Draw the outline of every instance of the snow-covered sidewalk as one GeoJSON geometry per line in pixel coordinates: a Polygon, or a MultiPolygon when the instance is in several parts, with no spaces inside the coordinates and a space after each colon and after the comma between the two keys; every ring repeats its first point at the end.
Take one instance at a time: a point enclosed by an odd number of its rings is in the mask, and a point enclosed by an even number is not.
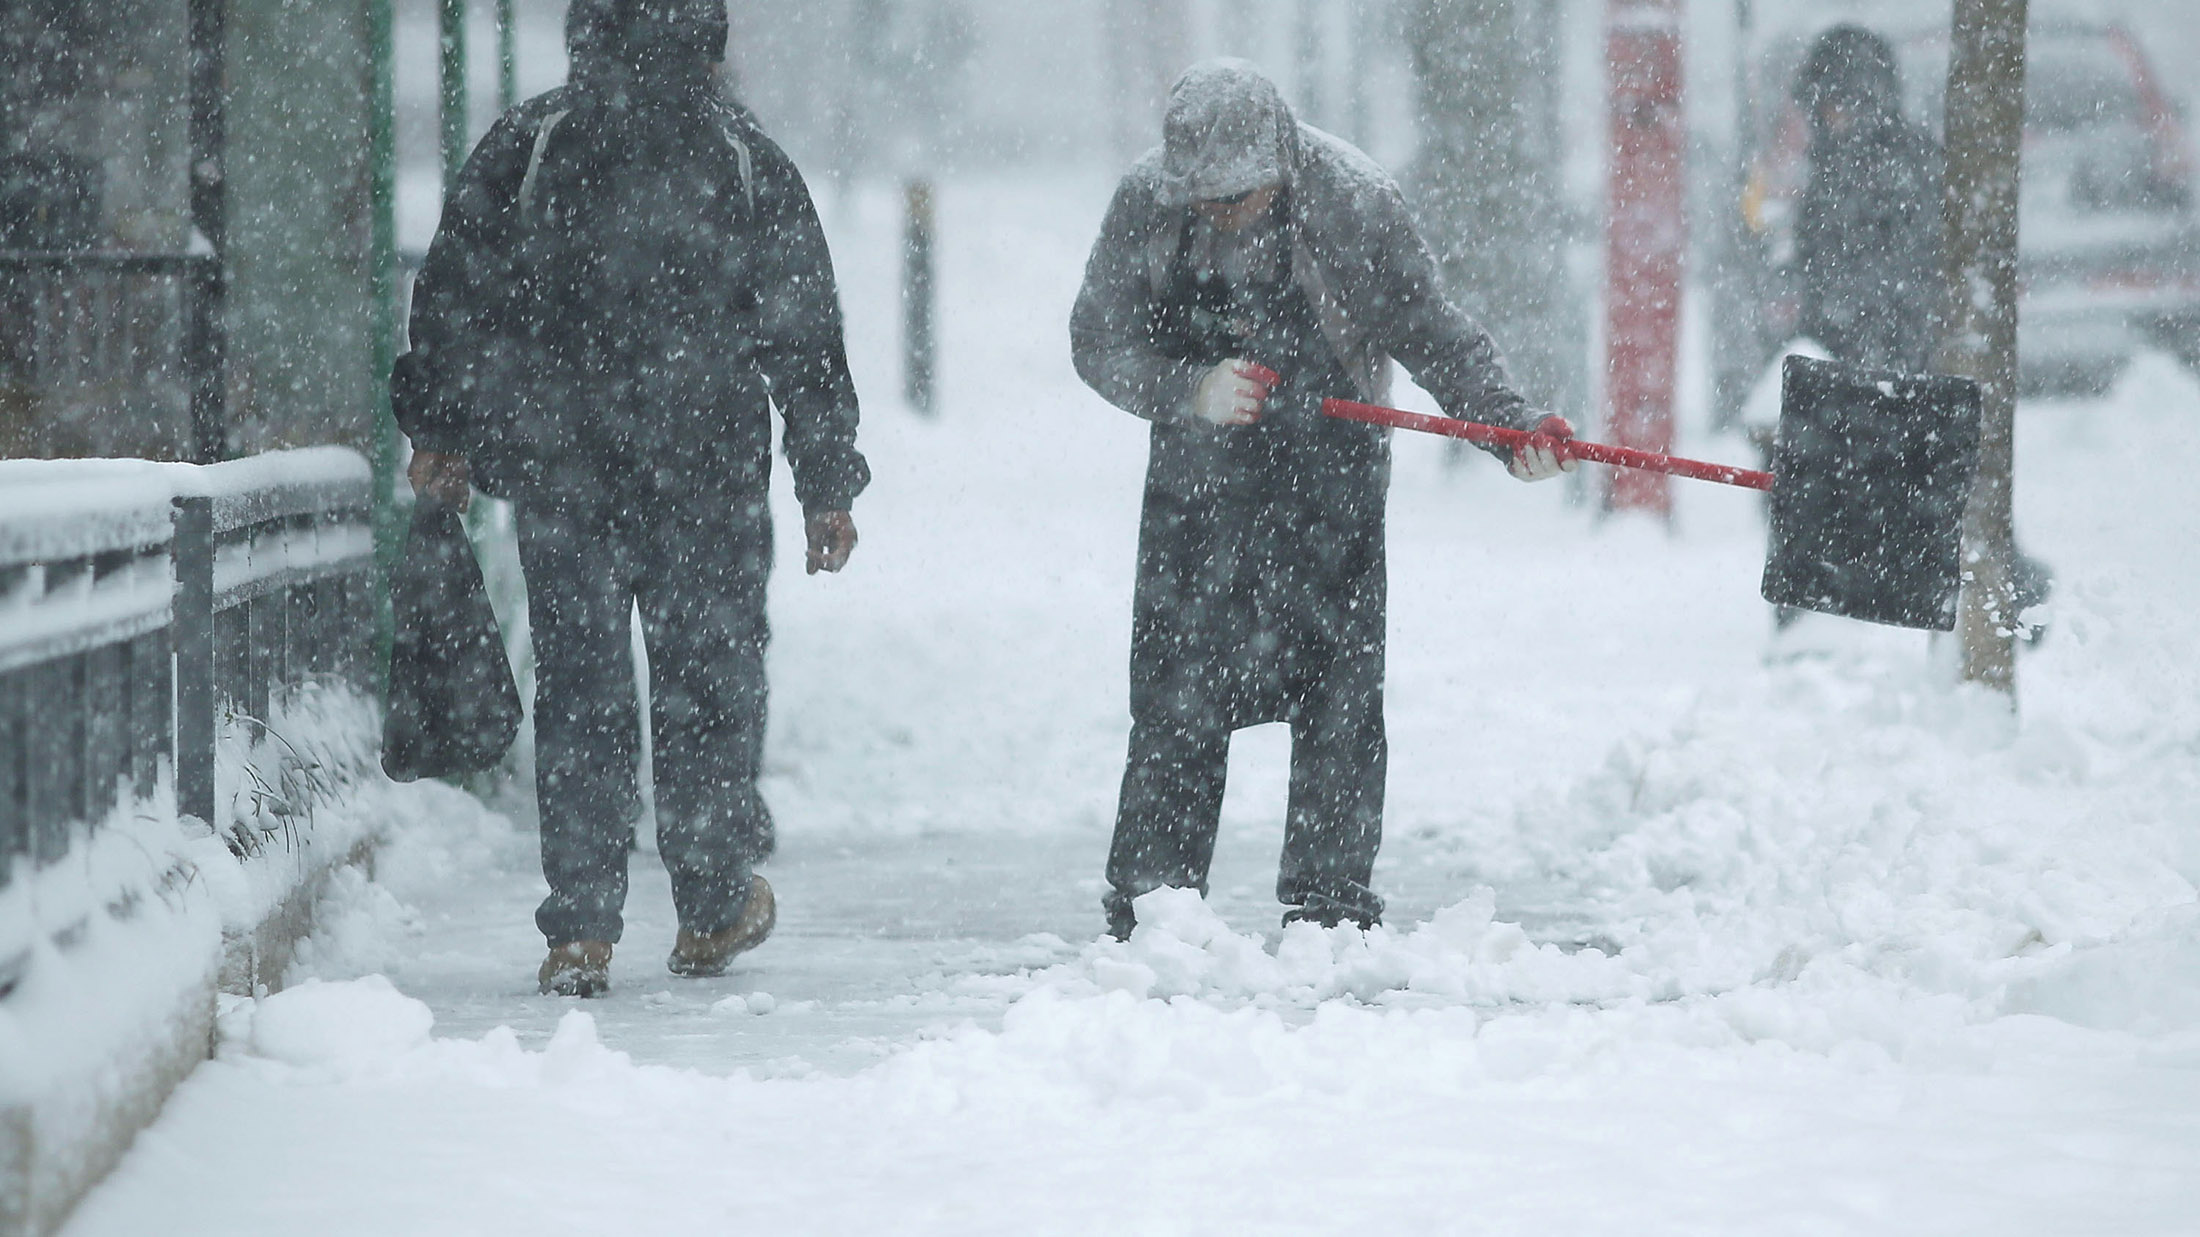
{"type": "Polygon", "coordinates": [[[776,580],[769,794],[781,823],[779,936],[724,981],[674,981],[661,967],[673,931],[662,873],[644,853],[610,998],[581,1005],[534,996],[533,837],[451,789],[424,788],[370,881],[346,881],[292,991],[225,1010],[223,1044],[76,1219],[71,1234],[804,1232],[2188,1233],[2200,1208],[2200,565],[2192,554],[2200,382],[2149,357],[2109,403],[2026,407],[2020,424],[2020,527],[2061,578],[2049,639],[2024,657],[2022,723],[1936,682],[1923,635],[1836,627],[1817,654],[1767,664],[1758,514],[1740,492],[1684,486],[1677,531],[1599,521],[1555,486],[1520,487],[1479,456],[1448,472],[1436,442],[1400,440],[1392,512],[1391,795],[1380,884],[1393,912],[1377,933],[1279,932],[1270,892],[1283,795],[1285,738],[1272,727],[1239,738],[1212,902],[1157,894],[1129,945],[1099,941],[1099,878],[1126,730],[1124,671],[1143,428],[1075,384],[1063,326],[1106,183],[954,185],[944,198],[944,416],[924,424],[893,404],[893,220],[884,194],[866,197],[836,231],[877,485],[858,507],[864,544],[845,578],[776,580]]]}

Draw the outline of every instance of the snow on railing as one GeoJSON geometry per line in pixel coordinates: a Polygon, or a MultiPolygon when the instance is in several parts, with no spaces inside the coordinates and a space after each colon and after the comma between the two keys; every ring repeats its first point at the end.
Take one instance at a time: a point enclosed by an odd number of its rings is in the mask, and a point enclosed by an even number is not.
{"type": "Polygon", "coordinates": [[[370,471],[360,455],[338,447],[274,453],[205,467],[132,461],[11,461],[0,464],[0,1001],[20,983],[39,934],[61,939],[81,929],[22,904],[25,882],[83,847],[117,808],[173,788],[176,810],[218,829],[215,746],[227,723],[260,728],[285,696],[316,678],[369,685],[374,625],[370,471]]]}

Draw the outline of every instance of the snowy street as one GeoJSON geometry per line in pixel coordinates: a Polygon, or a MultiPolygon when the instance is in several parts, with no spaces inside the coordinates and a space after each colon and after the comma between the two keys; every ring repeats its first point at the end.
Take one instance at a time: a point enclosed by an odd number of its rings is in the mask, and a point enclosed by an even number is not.
{"type": "MultiPolygon", "coordinates": [[[[535,995],[541,879],[531,827],[444,785],[378,789],[397,824],[368,877],[343,873],[284,993],[224,1006],[220,1046],[67,1227],[67,1234],[1080,1233],[2182,1234],[2200,1226],[2200,574],[2190,541],[2199,520],[2200,378],[2148,354],[2104,401],[2027,404],[2018,415],[2018,530],[2059,576],[2046,639],[2021,658],[2021,720],[1954,688],[1924,634],[1821,620],[1773,657],[1757,496],[1681,483],[1675,526],[1600,518],[1561,483],[1524,487],[1479,452],[1448,467],[1444,443],[1399,435],[1390,510],[1389,802],[1376,884],[1390,908],[1375,932],[1279,926],[1273,891],[1289,744],[1281,726],[1238,736],[1211,899],[1150,894],[1132,942],[1104,940],[1100,880],[1128,732],[1125,672],[1145,425],[1086,391],[1069,367],[1066,316],[1111,184],[1104,178],[954,180],[942,190],[941,412],[927,422],[897,399],[897,201],[881,187],[827,210],[876,483],[854,507],[863,541],[844,576],[803,575],[800,513],[780,472],[766,793],[778,821],[778,933],[722,980],[677,980],[663,969],[675,929],[665,873],[645,843],[607,997],[587,1003],[535,995]]],[[[1755,464],[1691,412],[1684,454],[1755,464]]]]}

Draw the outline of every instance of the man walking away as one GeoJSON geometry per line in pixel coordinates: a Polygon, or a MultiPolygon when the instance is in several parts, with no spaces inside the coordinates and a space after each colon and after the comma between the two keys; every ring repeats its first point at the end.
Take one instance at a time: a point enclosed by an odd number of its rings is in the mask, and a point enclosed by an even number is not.
{"type": "MultiPolygon", "coordinates": [[[[1172,89],[1162,145],[1124,177],[1103,223],[1070,324],[1078,373],[1110,403],[1153,422],[1134,602],[1130,748],[1107,870],[1109,930],[1123,938],[1133,929],[1133,898],[1160,886],[1205,890],[1223,796],[1230,732],[1279,720],[1292,725],[1292,767],[1278,895],[1290,921],[1374,925],[1384,904],[1369,886],[1380,837],[1387,755],[1383,713],[1386,585],[1384,521],[1389,468],[1387,432],[1319,414],[1324,396],[1381,402],[1393,355],[1455,416],[1565,434],[1564,421],[1528,412],[1488,335],[1447,299],[1433,260],[1391,179],[1354,147],[1296,121],[1276,88],[1251,65],[1226,59],[1193,66],[1172,89]]],[[[1547,438],[1509,461],[1514,475],[1533,481],[1562,469],[1547,438]]]]}
{"type": "Polygon", "coordinates": [[[854,443],[858,417],[830,258],[806,185],[786,156],[716,84],[729,30],[723,0],[574,0],[567,19],[572,81],[505,114],[475,150],[454,186],[414,295],[410,345],[391,378],[398,420],[416,447],[409,475],[422,500],[465,505],[469,483],[514,504],[536,653],[535,730],[543,869],[550,889],[535,918],[550,948],[537,978],[543,991],[583,997],[604,992],[628,886],[628,840],[637,812],[638,711],[630,653],[629,617],[638,606],[650,664],[659,849],[670,874],[680,929],[667,965],[676,975],[713,976],[771,932],[776,912],[770,885],[752,869],[773,851],[773,822],[756,788],[765,720],[766,582],[772,559],[767,500],[774,402],[806,521],[809,572],[841,570],[857,542],[849,507],[870,476],[854,443]]]}

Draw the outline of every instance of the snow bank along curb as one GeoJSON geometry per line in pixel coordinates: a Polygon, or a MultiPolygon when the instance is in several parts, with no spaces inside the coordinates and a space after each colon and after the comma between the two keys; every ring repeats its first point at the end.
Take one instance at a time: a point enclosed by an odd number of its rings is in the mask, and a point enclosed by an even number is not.
{"type": "Polygon", "coordinates": [[[323,448],[272,454],[204,468],[137,461],[23,461],[0,464],[0,1235],[52,1231],[210,1048],[217,987],[244,993],[277,985],[293,944],[308,930],[313,894],[340,863],[364,860],[381,820],[377,711],[367,691],[373,636],[371,481],[366,462],[350,450],[323,448]]]}

